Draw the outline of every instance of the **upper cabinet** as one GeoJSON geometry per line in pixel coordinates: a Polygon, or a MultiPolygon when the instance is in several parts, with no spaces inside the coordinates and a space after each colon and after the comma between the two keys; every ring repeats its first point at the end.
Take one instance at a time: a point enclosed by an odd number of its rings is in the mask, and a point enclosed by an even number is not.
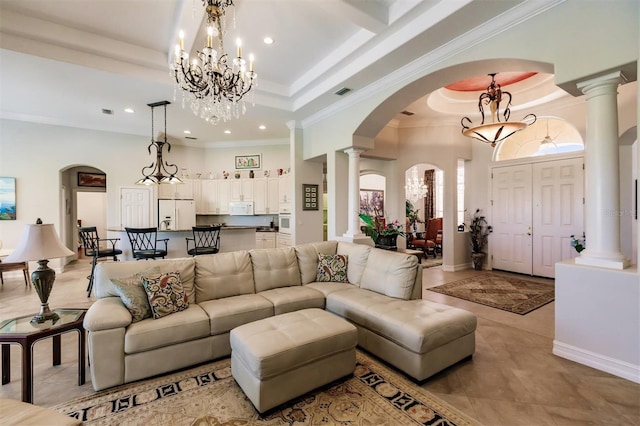
{"type": "MultiPolygon", "coordinates": [[[[254,201],[254,214],[274,214],[291,212],[291,196],[292,192],[290,174],[277,177],[267,177],[240,179],[206,179],[190,181],[191,193],[194,198],[196,207],[196,213],[203,215],[229,214],[229,203],[239,201],[254,201]]],[[[178,185],[164,185],[173,187],[178,185]]]]}
{"type": "Polygon", "coordinates": [[[229,180],[220,180],[214,179],[212,180],[204,180],[200,181],[201,190],[200,191],[200,199],[196,199],[196,214],[228,214],[229,210],[230,192],[230,187],[229,180]]]}
{"type": "Polygon", "coordinates": [[[166,184],[158,185],[158,199],[194,199],[194,184],[193,180],[189,179],[183,179],[183,184],[166,184]]]}
{"type": "Polygon", "coordinates": [[[247,179],[243,178],[239,179],[230,180],[231,190],[231,195],[230,201],[254,201],[254,183],[255,179],[247,179]]]}
{"type": "Polygon", "coordinates": [[[279,211],[279,178],[268,178],[265,177],[253,179],[254,183],[253,192],[254,210],[255,214],[277,214],[279,211]]]}

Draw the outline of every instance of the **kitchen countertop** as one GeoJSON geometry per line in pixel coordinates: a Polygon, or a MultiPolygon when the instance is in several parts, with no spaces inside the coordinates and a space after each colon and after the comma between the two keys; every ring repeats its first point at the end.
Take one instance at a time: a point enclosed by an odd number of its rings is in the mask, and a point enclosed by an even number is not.
{"type": "MultiPolygon", "coordinates": [[[[277,228],[264,227],[254,226],[222,226],[221,230],[256,230],[256,232],[278,232],[277,228]]],[[[164,230],[158,229],[158,232],[192,232],[192,229],[174,230],[164,230]]],[[[107,231],[116,232],[127,232],[123,229],[115,228],[107,228],[107,231]]]]}

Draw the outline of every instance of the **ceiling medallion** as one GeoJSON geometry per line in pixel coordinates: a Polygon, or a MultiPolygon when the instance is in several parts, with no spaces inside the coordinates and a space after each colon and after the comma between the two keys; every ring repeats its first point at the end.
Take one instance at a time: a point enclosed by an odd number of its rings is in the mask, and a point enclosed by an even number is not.
{"type": "Polygon", "coordinates": [[[500,84],[495,83],[495,77],[496,73],[488,74],[491,78],[491,82],[486,91],[479,96],[478,106],[482,119],[480,125],[471,127],[473,121],[468,117],[463,117],[461,121],[463,135],[474,138],[486,143],[490,143],[493,148],[497,143],[504,140],[518,131],[522,130],[536,121],[536,116],[533,114],[529,114],[524,117],[522,121],[509,122],[510,112],[509,106],[511,105],[512,96],[510,92],[502,91],[500,84]],[[492,123],[485,124],[484,106],[489,106],[491,113],[492,123]],[[508,97],[504,110],[501,115],[500,108],[500,104],[503,100],[503,96],[508,97]]]}
{"type": "Polygon", "coordinates": [[[246,109],[243,98],[255,85],[257,75],[254,71],[254,64],[253,55],[249,55],[249,70],[246,69],[246,62],[242,55],[242,49],[239,38],[237,48],[236,57],[231,60],[224,50],[223,39],[225,32],[225,12],[227,7],[233,6],[233,0],[202,0],[207,16],[207,33],[205,45],[201,51],[197,51],[197,58],[189,59],[189,53],[184,51],[184,32],[180,31],[179,42],[176,46],[174,60],[170,67],[171,76],[175,78],[174,101],[178,87],[182,92],[182,103],[183,109],[188,100],[193,113],[214,125],[221,121],[225,122],[234,118],[238,118],[245,113],[246,109]],[[213,48],[213,40],[215,36],[219,39],[218,50],[213,48]]]}

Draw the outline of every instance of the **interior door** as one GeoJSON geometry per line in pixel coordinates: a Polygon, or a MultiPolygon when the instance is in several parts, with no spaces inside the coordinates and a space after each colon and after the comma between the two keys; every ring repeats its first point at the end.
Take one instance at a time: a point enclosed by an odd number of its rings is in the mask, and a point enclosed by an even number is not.
{"type": "Polygon", "coordinates": [[[491,245],[493,257],[492,268],[532,275],[532,168],[531,164],[518,165],[494,168],[492,174],[492,217],[493,233],[491,237],[491,245]]]}
{"type": "Polygon", "coordinates": [[[583,229],[583,159],[579,158],[569,159],[533,164],[533,198],[534,202],[533,227],[533,275],[548,277],[555,277],[555,263],[571,257],[575,257],[576,253],[570,244],[570,235],[582,235],[583,229]]]}
{"type": "Polygon", "coordinates": [[[151,202],[152,188],[143,187],[138,188],[121,188],[120,192],[121,208],[121,226],[123,230],[126,227],[148,227],[152,226],[152,215],[151,202]]]}

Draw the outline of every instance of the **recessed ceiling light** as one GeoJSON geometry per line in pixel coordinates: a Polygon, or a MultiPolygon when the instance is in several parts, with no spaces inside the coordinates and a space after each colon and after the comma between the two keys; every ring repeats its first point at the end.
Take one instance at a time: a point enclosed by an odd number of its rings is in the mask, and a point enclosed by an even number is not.
{"type": "Polygon", "coordinates": [[[268,36],[264,38],[263,41],[265,44],[270,45],[274,43],[274,39],[268,36]]]}
{"type": "Polygon", "coordinates": [[[266,126],[264,125],[260,125],[259,128],[261,130],[265,130],[266,128],[266,126]]]}
{"type": "Polygon", "coordinates": [[[184,132],[182,133],[187,134],[191,134],[191,131],[189,130],[184,130],[184,132]]]}
{"type": "Polygon", "coordinates": [[[134,113],[135,111],[131,108],[126,108],[123,110],[127,113],[134,113]]]}
{"type": "Polygon", "coordinates": [[[224,133],[227,134],[231,134],[231,131],[229,130],[225,130],[224,133]]]}

